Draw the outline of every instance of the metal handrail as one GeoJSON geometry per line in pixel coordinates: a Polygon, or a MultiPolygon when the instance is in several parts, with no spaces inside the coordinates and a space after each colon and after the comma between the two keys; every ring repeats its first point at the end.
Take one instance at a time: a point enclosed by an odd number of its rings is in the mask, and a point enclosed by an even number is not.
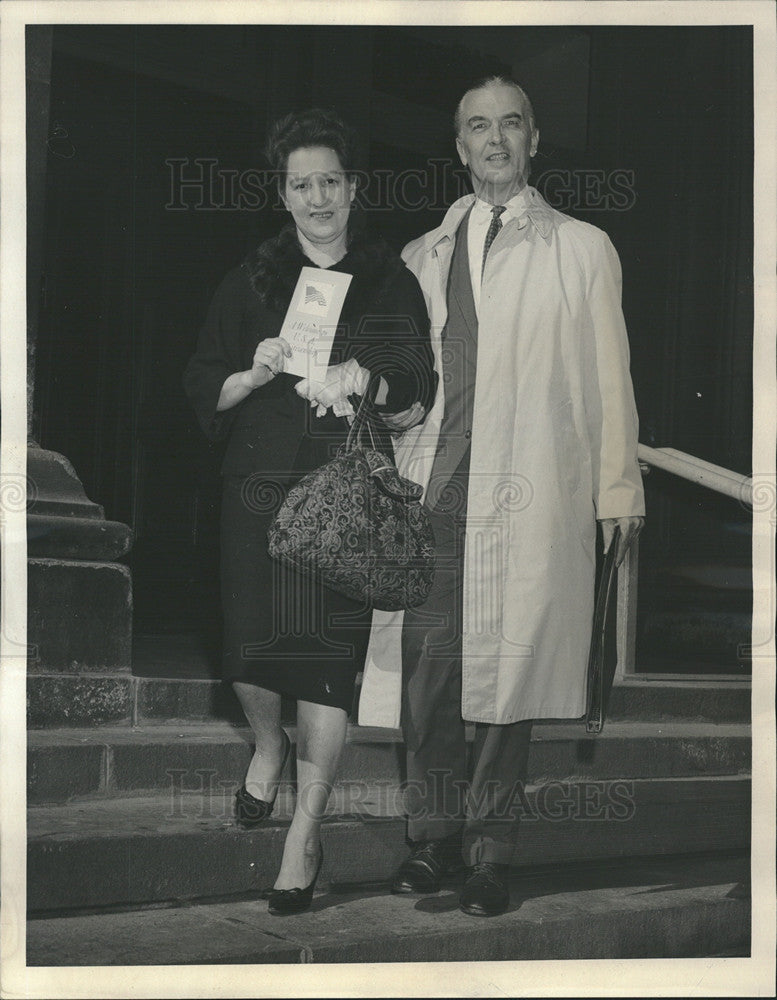
{"type": "MultiPolygon", "coordinates": [[[[640,462],[701,485],[750,506],[753,502],[753,482],[751,478],[705,461],[692,455],[670,448],[653,448],[639,443],[638,448],[638,458],[640,462]]],[[[639,549],[638,538],[627,552],[625,561],[618,576],[618,594],[617,627],[618,659],[615,680],[622,683],[627,677],[635,677],[637,586],[639,549]]]]}
{"type": "Polygon", "coordinates": [[[640,461],[706,487],[714,491],[728,496],[748,505],[752,505],[752,497],[753,483],[751,478],[705,461],[692,455],[670,448],[653,448],[639,443],[638,450],[638,457],[640,461]]]}

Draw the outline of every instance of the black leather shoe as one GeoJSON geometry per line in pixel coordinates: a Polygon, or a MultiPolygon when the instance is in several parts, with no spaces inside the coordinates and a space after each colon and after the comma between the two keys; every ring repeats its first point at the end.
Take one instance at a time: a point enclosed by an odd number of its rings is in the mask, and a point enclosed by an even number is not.
{"type": "Polygon", "coordinates": [[[313,894],[323,861],[323,849],[320,845],[319,858],[315,874],[310,884],[304,888],[293,888],[288,890],[272,889],[268,896],[268,912],[273,915],[289,915],[301,913],[308,909],[311,905],[313,894]]]}
{"type": "Polygon", "coordinates": [[[391,892],[397,894],[407,894],[411,893],[432,894],[440,890],[442,877],[447,874],[451,874],[464,867],[461,860],[461,843],[459,838],[423,841],[416,843],[410,856],[399,867],[391,885],[391,892]]]}
{"type": "MultiPolygon", "coordinates": [[[[274,803],[257,798],[248,792],[245,784],[236,792],[235,811],[235,817],[238,826],[244,829],[253,829],[272,814],[274,803]]],[[[282,730],[285,743],[283,756],[279,773],[279,778],[282,773],[289,755],[291,747],[291,742],[286,731],[282,730]]]]}
{"type": "Polygon", "coordinates": [[[505,912],[509,905],[509,892],[508,885],[509,865],[486,862],[480,862],[473,866],[460,894],[460,909],[467,914],[481,916],[494,916],[505,912]]]}

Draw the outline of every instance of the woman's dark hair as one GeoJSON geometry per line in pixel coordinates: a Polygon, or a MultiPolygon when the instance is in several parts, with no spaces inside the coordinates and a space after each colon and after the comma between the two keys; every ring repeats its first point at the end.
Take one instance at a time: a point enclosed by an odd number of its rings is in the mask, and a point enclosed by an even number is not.
{"type": "Polygon", "coordinates": [[[332,110],[314,108],[302,112],[289,114],[274,123],[270,129],[265,149],[266,155],[277,176],[279,189],[283,189],[290,154],[299,148],[323,147],[332,149],[337,155],[344,172],[351,178],[354,172],[353,155],[353,130],[332,110]]]}

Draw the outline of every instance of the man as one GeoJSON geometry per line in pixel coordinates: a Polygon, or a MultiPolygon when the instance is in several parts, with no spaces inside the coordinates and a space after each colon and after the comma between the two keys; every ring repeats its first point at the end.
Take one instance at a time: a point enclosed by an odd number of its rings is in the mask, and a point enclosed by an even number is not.
{"type": "MultiPolygon", "coordinates": [[[[600,520],[606,547],[620,526],[619,560],[643,524],[644,500],[637,458],[637,420],[628,365],[629,353],[620,300],[620,268],[616,253],[604,232],[551,209],[527,181],[539,139],[530,100],[514,81],[492,77],[464,93],[455,117],[457,151],[470,173],[474,193],[453,203],[440,227],[406,246],[403,256],[424,290],[431,317],[442,388],[424,426],[408,431],[397,451],[401,471],[424,485],[437,540],[438,566],[433,590],[425,606],[405,614],[402,636],[401,723],[406,746],[412,852],[394,877],[393,892],[434,892],[462,858],[469,869],[459,899],[463,912],[487,916],[504,912],[509,902],[507,875],[516,848],[518,799],[526,773],[532,719],[581,717],[585,712],[586,665],[593,617],[596,519],[600,520]],[[467,769],[465,721],[476,723],[471,760],[467,769]]],[[[389,658],[398,654],[398,618],[376,613],[360,708],[360,724],[393,722],[383,691],[398,679],[389,658]]]]}

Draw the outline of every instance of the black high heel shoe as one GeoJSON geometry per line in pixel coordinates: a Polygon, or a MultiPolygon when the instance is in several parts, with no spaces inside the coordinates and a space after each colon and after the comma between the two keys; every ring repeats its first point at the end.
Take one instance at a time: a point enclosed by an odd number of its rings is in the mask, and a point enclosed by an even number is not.
{"type": "Polygon", "coordinates": [[[268,912],[274,915],[288,915],[302,913],[310,907],[315,887],[322,865],[324,856],[323,847],[319,845],[320,851],[318,863],[314,877],[310,884],[304,888],[296,887],[290,890],[274,889],[269,893],[268,912]]]}
{"type": "MultiPolygon", "coordinates": [[[[235,817],[237,825],[244,829],[253,829],[270,816],[274,807],[274,802],[267,802],[254,796],[247,791],[245,784],[236,792],[235,817]]],[[[291,742],[286,731],[282,730],[285,742],[285,746],[279,774],[279,779],[282,774],[291,750],[291,742]]]]}

